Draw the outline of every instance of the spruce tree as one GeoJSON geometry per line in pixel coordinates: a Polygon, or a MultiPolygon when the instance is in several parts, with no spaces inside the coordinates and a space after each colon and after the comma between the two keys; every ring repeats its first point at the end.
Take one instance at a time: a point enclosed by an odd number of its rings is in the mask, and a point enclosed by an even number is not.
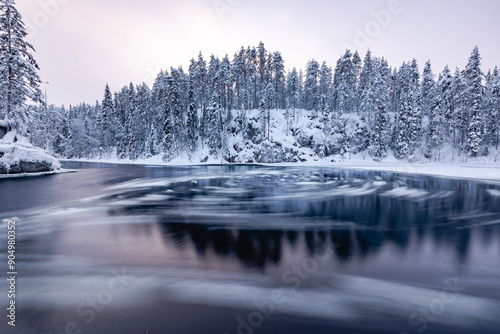
{"type": "Polygon", "coordinates": [[[188,111],[186,129],[187,127],[186,141],[187,141],[186,145],[188,156],[192,159],[194,152],[196,148],[196,144],[198,140],[198,110],[196,105],[195,88],[195,78],[192,76],[190,76],[189,86],[188,93],[188,111]]]}
{"type": "Polygon", "coordinates": [[[296,109],[299,108],[300,102],[300,86],[298,73],[296,69],[297,68],[293,68],[291,72],[289,73],[287,81],[287,108],[292,109],[292,119],[295,120],[296,113],[296,109]]]}
{"type": "Polygon", "coordinates": [[[480,67],[481,65],[481,56],[480,58],[478,47],[476,46],[473,51],[463,75],[467,83],[466,100],[467,106],[470,111],[470,119],[467,138],[467,152],[470,157],[477,157],[479,154],[481,149],[482,133],[482,128],[481,108],[483,88],[482,83],[483,74],[480,67]]]}
{"type": "Polygon", "coordinates": [[[108,83],[105,88],[104,97],[101,106],[100,128],[101,138],[101,154],[109,154],[114,147],[116,142],[115,139],[116,132],[115,113],[112,95],[108,83]]]}
{"type": "Polygon", "coordinates": [[[374,92],[373,91],[372,86],[374,82],[375,71],[375,67],[376,63],[372,58],[370,50],[368,51],[365,57],[363,66],[361,71],[357,93],[357,104],[356,108],[360,115],[366,120],[368,127],[369,134],[372,131],[374,122],[373,121],[375,114],[375,103],[373,96],[374,92]]]}
{"type": "Polygon", "coordinates": [[[320,106],[319,101],[319,93],[318,84],[320,76],[320,66],[318,62],[313,59],[308,63],[307,70],[306,79],[304,84],[305,104],[305,109],[310,110],[318,111],[320,106]]]}
{"type": "Polygon", "coordinates": [[[445,131],[444,128],[443,105],[443,100],[441,94],[435,94],[431,109],[430,108],[429,122],[429,126],[427,142],[426,150],[425,155],[428,159],[440,160],[440,152],[442,147],[443,147],[445,131]]]}
{"type": "Polygon", "coordinates": [[[35,51],[33,46],[26,41],[27,31],[23,22],[21,14],[15,9],[15,0],[0,0],[0,114],[0,118],[4,117],[10,119],[14,126],[23,132],[29,124],[25,123],[30,121],[32,110],[26,106],[26,100],[30,100],[37,103],[43,103],[42,97],[42,93],[39,87],[41,81],[38,73],[39,67],[31,52],[35,51]]]}
{"type": "Polygon", "coordinates": [[[206,135],[207,145],[209,149],[209,153],[212,157],[216,158],[219,156],[220,150],[222,147],[222,135],[220,129],[220,106],[218,102],[219,98],[217,92],[214,92],[207,108],[207,118],[208,116],[207,125],[207,131],[206,135]]]}
{"type": "Polygon", "coordinates": [[[430,115],[432,107],[433,107],[435,90],[435,82],[431,66],[430,59],[425,65],[424,69],[422,82],[421,86],[422,106],[422,111],[423,115],[428,116],[430,115]]]}
{"type": "MultiPolygon", "coordinates": [[[[374,104],[376,108],[375,125],[373,136],[372,154],[375,161],[379,161],[387,156],[389,136],[389,121],[388,112],[390,101],[388,81],[385,77],[390,71],[386,62],[382,59],[376,71],[372,86],[374,92],[373,96],[374,100],[374,104]]],[[[402,153],[404,156],[406,153],[402,153]]]]}
{"type": "Polygon", "coordinates": [[[497,149],[498,147],[498,133],[500,126],[499,111],[500,113],[500,79],[499,72],[497,67],[495,67],[494,71],[487,76],[486,90],[486,94],[484,103],[485,133],[486,140],[486,144],[497,149]]]}
{"type": "Polygon", "coordinates": [[[330,109],[331,92],[332,82],[332,69],[324,61],[320,70],[319,86],[320,108],[323,117],[329,117],[330,109]]]}

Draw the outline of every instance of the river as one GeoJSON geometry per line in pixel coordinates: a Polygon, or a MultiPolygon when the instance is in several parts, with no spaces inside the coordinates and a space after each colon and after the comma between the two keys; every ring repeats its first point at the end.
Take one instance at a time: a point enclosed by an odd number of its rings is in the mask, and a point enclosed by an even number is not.
{"type": "MultiPolygon", "coordinates": [[[[10,327],[3,312],[0,333],[111,333],[116,334],[197,333],[244,334],[291,333],[499,333],[500,322],[500,184],[408,174],[307,167],[279,167],[240,165],[170,167],[64,162],[63,167],[77,172],[50,176],[0,180],[0,211],[2,219],[17,217],[16,244],[16,328],[10,327]]],[[[1,272],[7,273],[7,224],[3,223],[0,239],[1,272]]],[[[0,298],[2,309],[7,307],[7,281],[1,280],[0,298]]]]}

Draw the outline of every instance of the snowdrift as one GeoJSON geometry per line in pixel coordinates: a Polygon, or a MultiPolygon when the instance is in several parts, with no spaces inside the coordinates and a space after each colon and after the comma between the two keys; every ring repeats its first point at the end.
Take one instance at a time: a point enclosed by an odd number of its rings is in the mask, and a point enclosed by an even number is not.
{"type": "Polygon", "coordinates": [[[61,166],[58,160],[44,152],[44,151],[31,145],[25,137],[18,135],[15,130],[7,133],[0,141],[0,174],[11,174],[34,173],[47,172],[60,170],[61,166]]]}

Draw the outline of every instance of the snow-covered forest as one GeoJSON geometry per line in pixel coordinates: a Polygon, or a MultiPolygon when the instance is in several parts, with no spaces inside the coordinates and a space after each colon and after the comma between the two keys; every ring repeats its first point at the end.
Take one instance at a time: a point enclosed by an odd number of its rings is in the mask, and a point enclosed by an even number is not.
{"type": "Polygon", "coordinates": [[[26,134],[32,143],[63,158],[126,159],[134,160],[157,157],[166,162],[179,160],[197,162],[292,162],[308,160],[339,161],[355,157],[378,161],[390,156],[402,161],[465,161],[471,158],[499,159],[500,125],[500,79],[498,67],[483,74],[479,49],[475,47],[464,69],[445,69],[435,73],[429,61],[420,69],[415,59],[393,68],[385,58],[368,53],[362,59],[358,52],[347,50],[334,67],[311,59],[305,69],[286,69],[281,52],[270,52],[262,42],[256,47],[242,47],[232,58],[212,56],[206,59],[201,53],[191,61],[188,69],[172,68],[159,73],[153,86],[128,84],[115,94],[106,85],[102,99],[93,105],[83,104],[68,107],[46,106],[39,86],[38,65],[29,52],[33,47],[24,40],[26,32],[12,1],[2,1],[1,78],[0,119],[6,119],[22,134],[26,134]]]}
{"type": "Polygon", "coordinates": [[[337,161],[356,155],[378,161],[392,155],[399,160],[462,161],[476,157],[497,158],[500,139],[500,80],[498,67],[484,75],[479,50],[475,47],[464,70],[447,68],[439,73],[434,73],[430,62],[426,63],[421,74],[416,59],[403,64],[398,68],[391,67],[386,60],[367,52],[363,61],[357,52],[347,51],[334,68],[312,59],[304,71],[294,68],[287,71],[280,52],[269,52],[261,42],[258,47],[241,48],[232,59],[212,56],[206,61],[201,54],[192,61],[187,71],[180,67],[160,72],[152,89],[144,83],[136,86],[131,83],[114,94],[106,86],[103,100],[93,105],[83,104],[67,108],[37,107],[38,123],[31,133],[32,141],[63,158],[100,158],[141,159],[160,155],[165,162],[180,158],[195,162],[214,161],[241,162],[288,162],[323,159],[337,161]]]}

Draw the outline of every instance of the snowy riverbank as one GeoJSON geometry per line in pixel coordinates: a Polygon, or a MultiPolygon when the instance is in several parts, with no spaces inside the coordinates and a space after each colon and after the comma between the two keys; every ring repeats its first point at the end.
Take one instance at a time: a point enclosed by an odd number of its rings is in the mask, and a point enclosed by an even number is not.
{"type": "Polygon", "coordinates": [[[30,174],[43,175],[49,173],[54,173],[60,170],[61,166],[58,160],[48,154],[44,151],[31,145],[26,138],[17,134],[16,131],[11,131],[4,136],[0,141],[0,175],[7,176],[30,174]]]}
{"type": "MultiPolygon", "coordinates": [[[[456,178],[462,178],[489,181],[496,181],[500,182],[500,162],[493,162],[489,163],[483,162],[459,163],[411,163],[388,159],[380,163],[355,157],[355,159],[341,162],[315,161],[292,163],[260,164],[254,165],[297,167],[323,167],[362,170],[368,170],[415,174],[432,175],[441,177],[456,178]]],[[[131,160],[109,159],[61,159],[61,161],[72,161],[98,163],[121,164],[144,165],[169,166],[195,166],[211,164],[219,164],[222,162],[210,161],[204,164],[190,162],[186,159],[177,159],[168,163],[163,162],[160,157],[154,157],[152,158],[133,161],[131,160]]]]}

